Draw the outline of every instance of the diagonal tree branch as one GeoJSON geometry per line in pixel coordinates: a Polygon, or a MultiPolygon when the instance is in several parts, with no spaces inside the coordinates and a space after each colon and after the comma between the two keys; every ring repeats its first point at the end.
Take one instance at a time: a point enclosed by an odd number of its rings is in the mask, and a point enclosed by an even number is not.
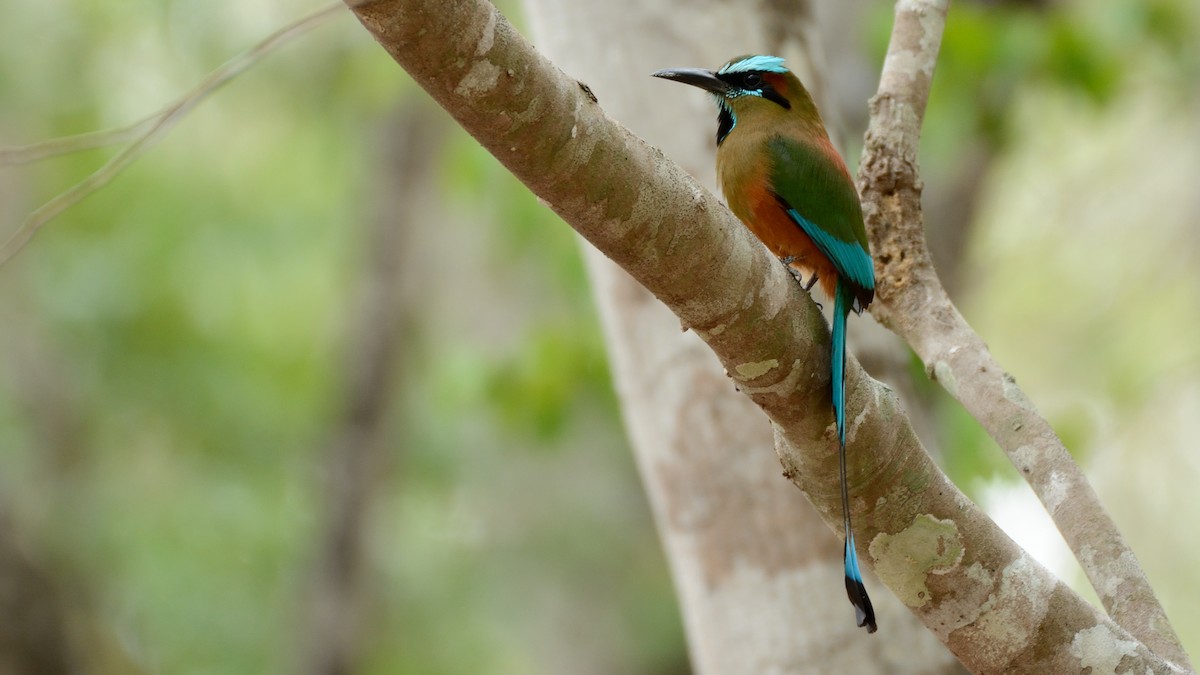
{"type": "Polygon", "coordinates": [[[1061,440],[952,304],[935,271],[926,245],[920,199],[922,187],[917,168],[918,141],[949,0],[900,0],[896,5],[896,21],[878,92],[871,103],[871,120],[860,168],[864,213],[875,254],[879,300],[871,307],[874,316],[910,343],[932,376],[982,424],[1033,488],[1075,554],[1111,618],[1164,658],[1190,669],[1188,658],[1134,555],[1061,440]]]}
{"type": "MultiPolygon", "coordinates": [[[[785,473],[803,490],[831,526],[837,523],[837,448],[827,403],[827,330],[821,315],[788,275],[726,209],[676,165],[605,115],[586,86],[564,75],[523,40],[491,4],[481,0],[383,0],[352,5],[360,21],[403,68],[471,134],[582,235],[664,302],[714,350],[738,385],[773,420],[785,473]]],[[[854,360],[847,365],[853,505],[863,545],[881,580],[973,671],[1076,672],[1111,664],[1139,672],[1181,672],[1073,592],[1020,549],[939,471],[922,449],[890,391],[868,378],[854,360]]]]}

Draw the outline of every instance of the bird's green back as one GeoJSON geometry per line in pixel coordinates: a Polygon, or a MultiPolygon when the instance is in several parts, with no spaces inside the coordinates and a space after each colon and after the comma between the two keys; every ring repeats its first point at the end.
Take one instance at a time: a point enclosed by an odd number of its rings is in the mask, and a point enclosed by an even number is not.
{"type": "Polygon", "coordinates": [[[863,290],[874,288],[874,276],[858,193],[842,161],[827,138],[799,139],[778,133],[767,142],[770,165],[768,172],[770,188],[803,222],[799,223],[845,278],[863,290]]]}

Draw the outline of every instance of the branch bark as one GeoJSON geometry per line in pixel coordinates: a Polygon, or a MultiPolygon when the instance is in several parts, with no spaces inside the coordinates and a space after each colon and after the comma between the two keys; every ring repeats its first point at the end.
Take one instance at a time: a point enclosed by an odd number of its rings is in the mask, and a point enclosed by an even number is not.
{"type": "MultiPolygon", "coordinates": [[[[527,44],[490,3],[479,0],[384,0],[352,6],[360,21],[413,78],[509,169],[589,241],[664,302],[714,350],[735,382],[773,420],[784,469],[833,527],[838,522],[837,445],[828,405],[827,328],[815,305],[734,217],[680,168],[604,114],[588,87],[566,76],[527,44]]],[[[871,561],[879,577],[973,671],[1077,672],[1106,665],[1143,672],[1181,672],[1075,594],[1018,547],[940,473],[918,442],[891,392],[868,378],[853,359],[847,367],[852,500],[865,560],[871,561]]]]}
{"type": "Polygon", "coordinates": [[[879,291],[871,313],[910,344],[932,376],[980,422],[1025,478],[1049,512],[1113,620],[1164,658],[1190,670],[1188,658],[1134,555],[1061,440],[951,302],[934,269],[925,241],[920,199],[922,186],[917,168],[918,141],[949,0],[900,0],[896,6],[896,21],[878,92],[871,103],[871,121],[859,171],[864,212],[875,255],[879,291]]]}

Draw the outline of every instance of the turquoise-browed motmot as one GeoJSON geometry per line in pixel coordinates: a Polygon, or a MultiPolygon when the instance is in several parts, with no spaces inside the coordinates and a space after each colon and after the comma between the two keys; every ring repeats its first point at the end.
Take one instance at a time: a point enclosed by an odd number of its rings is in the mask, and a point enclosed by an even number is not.
{"type": "Polygon", "coordinates": [[[819,280],[823,291],[834,299],[831,357],[832,403],[840,449],[840,481],[845,533],[844,560],[846,591],[856,611],[858,625],[876,631],[875,615],[861,577],[851,524],[846,470],[845,395],[845,356],[846,322],[850,310],[859,313],[874,299],[874,276],[858,193],[844,161],[834,148],[811,96],[779,57],[757,55],[737,57],[716,71],[688,68],[657,71],[653,75],[695,86],[711,93],[718,104],[717,157],[718,179],[730,209],[757,237],[798,276],[810,274],[807,291],[819,280]]]}

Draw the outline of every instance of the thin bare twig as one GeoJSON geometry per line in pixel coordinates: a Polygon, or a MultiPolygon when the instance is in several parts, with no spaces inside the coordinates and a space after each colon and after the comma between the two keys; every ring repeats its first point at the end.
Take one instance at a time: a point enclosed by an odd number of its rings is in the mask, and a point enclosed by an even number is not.
{"type": "Polygon", "coordinates": [[[33,163],[54,157],[129,142],[146,133],[144,129],[167,115],[173,106],[169,106],[123,127],[84,133],[21,146],[0,147],[0,165],[17,165],[33,163]]]}
{"type": "Polygon", "coordinates": [[[132,134],[136,140],[87,177],[31,213],[0,248],[0,267],[21,251],[43,226],[108,183],[156,143],[191,110],[220,87],[244,72],[278,48],[343,10],[345,4],[333,3],[295,21],[276,31],[249,50],[235,57],[211,73],[192,90],[156,115],[122,128],[7,150],[18,161],[34,161],[39,158],[106,145],[132,134]]]}
{"type": "Polygon", "coordinates": [[[860,169],[864,210],[875,255],[878,289],[873,315],[911,344],[931,375],[982,424],[1033,488],[1075,554],[1111,618],[1163,658],[1190,669],[1189,660],[1134,555],[1060,439],[950,301],[934,269],[925,241],[920,200],[922,187],[917,168],[917,145],[949,0],[901,0],[896,3],[896,21],[878,92],[871,102],[871,117],[860,169]]]}

